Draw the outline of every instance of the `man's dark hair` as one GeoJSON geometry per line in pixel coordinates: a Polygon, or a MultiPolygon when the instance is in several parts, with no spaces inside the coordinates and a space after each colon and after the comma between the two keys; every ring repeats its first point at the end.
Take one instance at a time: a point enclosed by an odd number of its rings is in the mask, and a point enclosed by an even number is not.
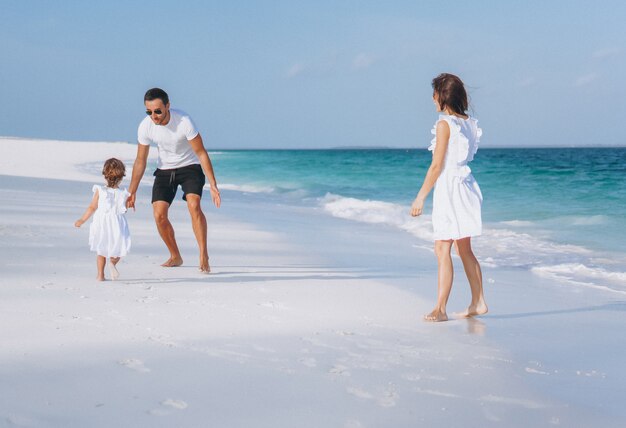
{"type": "Polygon", "coordinates": [[[163,90],[159,88],[153,88],[148,90],[145,94],[144,98],[144,102],[148,101],[152,101],[156,99],[158,99],[162,100],[163,104],[166,105],[169,103],[169,98],[167,93],[163,90]]]}

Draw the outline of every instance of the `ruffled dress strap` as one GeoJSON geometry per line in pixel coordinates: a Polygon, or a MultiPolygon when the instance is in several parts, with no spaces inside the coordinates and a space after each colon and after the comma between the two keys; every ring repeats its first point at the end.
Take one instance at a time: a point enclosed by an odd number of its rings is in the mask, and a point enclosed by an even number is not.
{"type": "Polygon", "coordinates": [[[474,134],[471,140],[466,137],[463,133],[460,133],[458,157],[459,164],[464,164],[468,163],[472,161],[478,149],[478,144],[482,135],[482,129],[477,126],[478,120],[471,117],[467,120],[469,120],[471,124],[470,129],[474,134]]]}
{"type": "Polygon", "coordinates": [[[438,123],[442,121],[442,120],[447,122],[450,128],[450,140],[452,140],[454,135],[452,134],[458,134],[460,130],[460,126],[448,115],[440,114],[431,131],[433,138],[429,147],[428,150],[434,153],[436,146],[436,131],[438,123]]]}
{"type": "Polygon", "coordinates": [[[125,187],[120,189],[116,189],[116,205],[117,213],[119,214],[123,214],[127,212],[126,203],[127,200],[130,195],[130,194],[125,187]]]}
{"type": "Polygon", "coordinates": [[[432,129],[433,138],[428,150],[434,152],[436,145],[436,128],[438,123],[443,120],[447,122],[450,128],[450,140],[451,144],[448,149],[449,153],[453,153],[454,159],[458,166],[462,166],[472,161],[478,149],[478,144],[482,135],[482,131],[477,124],[477,119],[471,117],[467,120],[471,123],[470,130],[474,135],[466,136],[462,131],[460,120],[455,117],[449,115],[441,114],[432,129]]]}

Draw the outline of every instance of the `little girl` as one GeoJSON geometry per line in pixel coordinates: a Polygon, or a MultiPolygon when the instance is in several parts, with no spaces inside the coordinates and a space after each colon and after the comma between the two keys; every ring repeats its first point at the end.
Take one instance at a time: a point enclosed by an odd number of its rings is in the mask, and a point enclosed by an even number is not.
{"type": "Polygon", "coordinates": [[[128,224],[124,215],[126,211],[126,200],[130,194],[125,190],[118,187],[125,175],[125,167],[122,161],[112,158],[105,162],[102,172],[107,184],[106,186],[94,185],[92,189],[94,196],[89,206],[81,218],[75,222],[75,226],[79,227],[83,224],[94,214],[93,220],[90,226],[89,242],[91,250],[97,252],[97,280],[105,281],[104,271],[106,259],[110,258],[110,274],[114,281],[120,276],[116,266],[121,257],[125,256],[130,250],[131,242],[128,224]]]}
{"type": "Polygon", "coordinates": [[[482,132],[477,125],[477,120],[467,115],[468,99],[463,83],[457,76],[445,73],[436,77],[432,82],[434,103],[437,111],[441,113],[432,132],[435,136],[429,148],[433,153],[432,162],[428,170],[421,188],[411,207],[411,216],[418,216],[422,214],[425,199],[434,187],[432,219],[435,243],[434,248],[438,264],[438,294],[436,308],[423,318],[427,321],[447,321],[446,306],[452,285],[453,271],[451,248],[453,244],[462,261],[471,289],[472,299],[468,309],[460,315],[464,317],[469,317],[485,314],[488,310],[483,293],[481,268],[471,248],[471,237],[480,235],[482,231],[481,213],[482,195],[479,187],[467,165],[474,158],[482,132]]]}

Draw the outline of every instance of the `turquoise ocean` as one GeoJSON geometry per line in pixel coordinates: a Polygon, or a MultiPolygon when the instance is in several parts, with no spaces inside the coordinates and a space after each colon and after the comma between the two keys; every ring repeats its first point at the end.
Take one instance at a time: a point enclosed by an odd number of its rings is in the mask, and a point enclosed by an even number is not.
{"type": "MultiPolygon", "coordinates": [[[[565,148],[527,149],[480,149],[470,167],[483,192],[483,235],[472,240],[483,267],[531,270],[534,274],[574,287],[591,287],[603,292],[626,294],[626,148],[565,148]]],[[[431,159],[431,153],[424,149],[339,149],[333,150],[231,150],[210,152],[221,189],[242,192],[272,199],[279,203],[312,206],[331,216],[405,230],[414,238],[416,247],[432,248],[431,196],[422,217],[413,218],[408,215],[409,208],[421,184],[431,159]]]]}

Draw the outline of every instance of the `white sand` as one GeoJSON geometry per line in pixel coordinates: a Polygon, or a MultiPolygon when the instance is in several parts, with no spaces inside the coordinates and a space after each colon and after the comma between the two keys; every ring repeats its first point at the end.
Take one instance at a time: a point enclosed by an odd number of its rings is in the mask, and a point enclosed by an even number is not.
{"type": "MultiPolygon", "coordinates": [[[[330,217],[313,208],[280,204],[270,195],[223,191],[223,207],[218,211],[207,202],[212,275],[197,274],[197,250],[184,204],[179,198],[172,207],[172,216],[186,265],[179,268],[160,268],[167,255],[152,220],[148,186],[141,186],[137,211],[128,215],[133,241],[132,253],[119,264],[119,281],[95,282],[95,256],[87,250],[88,224],[77,230],[72,225],[89,203],[91,186],[102,178],[88,171],[112,155],[123,159],[130,169],[136,147],[126,143],[82,143],[2,138],[0,142],[0,294],[0,427],[414,427],[434,424],[453,427],[626,426],[625,323],[626,302],[601,292],[567,288],[524,272],[485,270],[486,294],[492,313],[475,320],[455,320],[437,325],[419,321],[431,308],[435,294],[436,265],[429,252],[414,247],[411,235],[330,217]]],[[[449,309],[462,310],[469,297],[466,282],[459,271],[449,309]]],[[[219,156],[214,160],[219,180],[219,156]]]]}

